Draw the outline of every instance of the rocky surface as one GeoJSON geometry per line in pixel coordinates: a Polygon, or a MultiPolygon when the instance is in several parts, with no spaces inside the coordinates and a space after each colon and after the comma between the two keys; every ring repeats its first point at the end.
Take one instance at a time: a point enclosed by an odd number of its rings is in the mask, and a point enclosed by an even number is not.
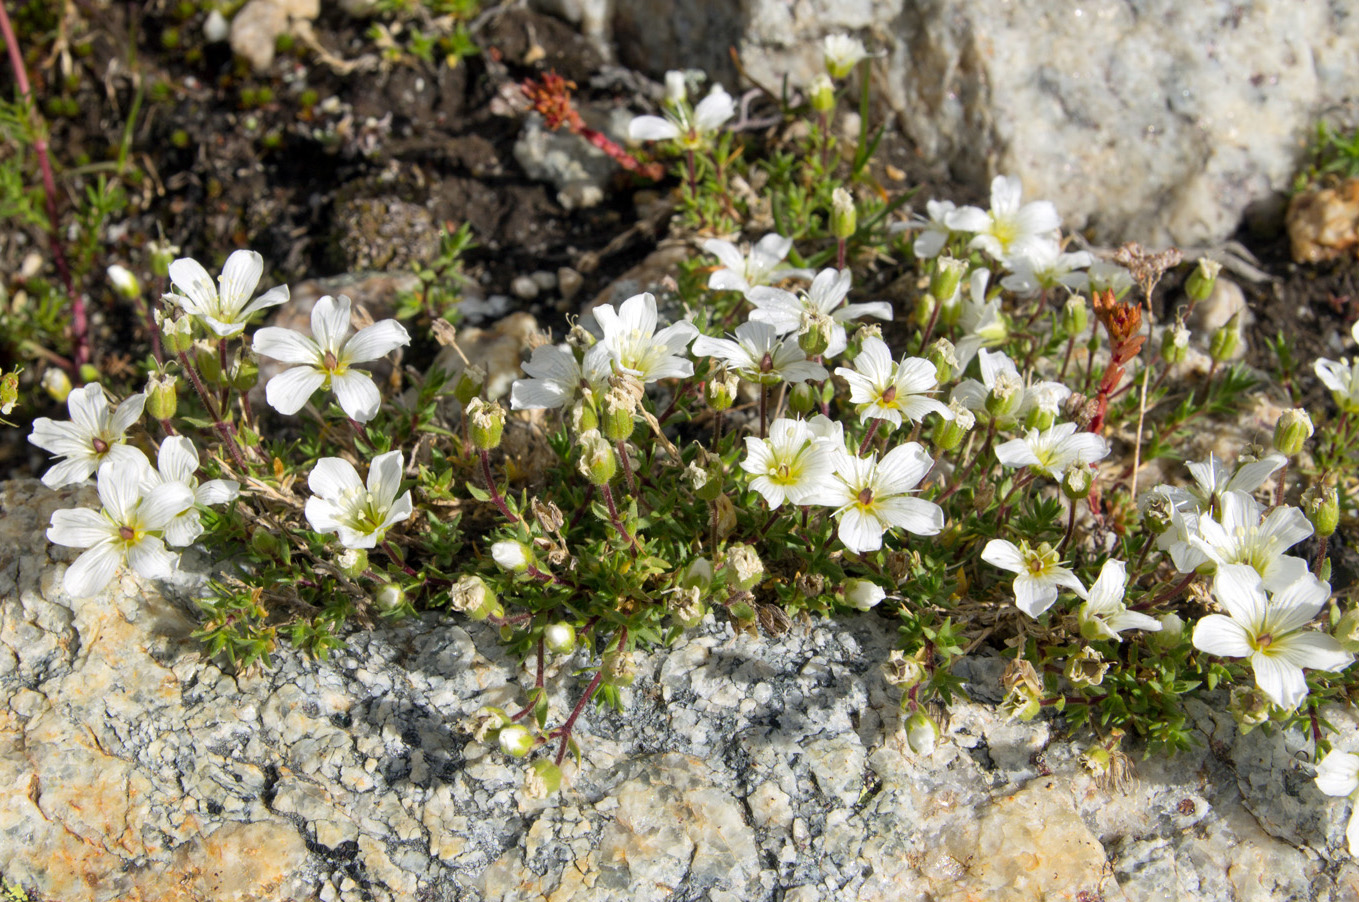
{"type": "Polygon", "coordinates": [[[1283,197],[1318,118],[1352,110],[1353,61],[1359,50],[1359,19],[1347,5],[1322,0],[1244,4],[1229,0],[1184,4],[1169,0],[1036,0],[903,3],[899,0],[767,0],[684,2],[673,0],[544,1],[542,7],[575,18],[601,42],[611,41],[620,62],[658,76],[667,68],[702,68],[735,85],[728,47],[736,46],[747,71],[764,85],[805,84],[821,69],[819,40],[828,33],[851,32],[882,52],[874,81],[923,155],[982,190],[994,173],[1018,174],[1030,196],[1051,199],[1076,228],[1093,227],[1100,240],[1199,245],[1231,236],[1246,212],[1264,208],[1277,220],[1282,214],[1283,197]]]}
{"type": "MultiPolygon", "coordinates": [[[[665,900],[1036,900],[1041,899],[1334,900],[1359,898],[1359,872],[1340,851],[1347,806],[1324,799],[1313,786],[1302,736],[1238,732],[1220,704],[1194,705],[1201,748],[1174,758],[1140,759],[1123,780],[1095,779],[1078,762],[1093,736],[1064,736],[1057,722],[1007,723],[995,713],[1002,662],[982,655],[960,665],[974,701],[956,703],[935,751],[920,757],[906,747],[895,697],[879,673],[892,633],[872,616],[799,624],[777,640],[740,635],[712,618],[674,647],[643,658],[623,714],[591,710],[583,720],[585,760],[559,796],[531,801],[522,790],[523,767],[473,740],[462,724],[479,705],[521,701],[527,675],[503,654],[490,630],[434,616],[355,635],[328,662],[311,661],[284,646],[270,671],[234,675],[201,655],[183,588],[154,587],[125,576],[98,598],[74,603],[60,588],[68,551],[47,547],[41,534],[54,508],[95,502],[89,487],[50,492],[34,480],[0,485],[0,873],[43,900],[665,900]]],[[[1332,719],[1352,737],[1354,719],[1336,710],[1332,719]]],[[[574,657],[554,664],[563,675],[586,662],[574,657]]],[[[554,717],[571,701],[564,692],[553,697],[554,717]]]]}

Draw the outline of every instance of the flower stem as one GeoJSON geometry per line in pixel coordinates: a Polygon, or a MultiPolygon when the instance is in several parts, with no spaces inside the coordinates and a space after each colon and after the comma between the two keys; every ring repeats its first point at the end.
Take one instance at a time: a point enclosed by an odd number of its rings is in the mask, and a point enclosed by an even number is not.
{"type": "Polygon", "coordinates": [[[612,492],[607,484],[601,484],[599,488],[608,508],[612,522],[622,538],[629,543],[633,555],[637,556],[638,548],[636,540],[629,532],[620,517],[612,492]]]}
{"type": "Polygon", "coordinates": [[[1319,577],[1327,558],[1328,536],[1321,536],[1319,539],[1319,545],[1317,554],[1314,562],[1313,569],[1314,574],[1319,577]]]}
{"type": "Polygon", "coordinates": [[[635,481],[626,447],[626,443],[620,439],[617,443],[617,448],[629,493],[635,496],[637,492],[635,481]]]}
{"type": "Polygon", "coordinates": [[[489,451],[484,450],[479,450],[483,475],[493,502],[507,519],[513,524],[519,524],[520,518],[509,509],[500,493],[491,471],[489,451]]]}
{"type": "Polygon", "coordinates": [[[857,454],[861,457],[869,447],[875,435],[881,421],[877,418],[872,418],[867,432],[858,449],[857,454]]]}
{"type": "Polygon", "coordinates": [[[248,472],[248,468],[242,452],[229,426],[224,421],[218,408],[211,395],[203,384],[202,379],[184,351],[180,351],[178,355],[180,362],[213,421],[214,427],[226,448],[242,473],[248,472]]]}
{"type": "Polygon", "coordinates": [[[766,439],[767,429],[768,403],[768,387],[760,383],[760,404],[759,409],[760,425],[759,438],[766,439]]]}
{"type": "Polygon", "coordinates": [[[1073,536],[1076,519],[1076,501],[1068,499],[1069,513],[1066,531],[1062,540],[1056,549],[1056,553],[1060,556],[1064,553],[1073,536]]]}
{"type": "Polygon", "coordinates": [[[571,734],[576,722],[586,706],[598,689],[603,679],[603,667],[596,673],[586,690],[561,728],[556,732],[560,737],[560,744],[555,760],[555,764],[560,766],[564,759],[567,752],[571,734]]]}
{"type": "Polygon", "coordinates": [[[385,538],[380,543],[384,551],[392,561],[408,575],[414,578],[418,578],[419,574],[407,564],[404,561],[400,555],[385,538]]]}

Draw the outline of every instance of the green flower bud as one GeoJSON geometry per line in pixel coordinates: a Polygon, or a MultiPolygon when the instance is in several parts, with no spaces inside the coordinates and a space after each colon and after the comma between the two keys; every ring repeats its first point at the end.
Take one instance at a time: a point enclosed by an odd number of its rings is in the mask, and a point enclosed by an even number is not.
{"type": "Polygon", "coordinates": [[[847,579],[843,586],[843,600],[847,606],[863,612],[867,612],[880,603],[885,597],[886,593],[880,586],[868,580],[852,579],[847,579]]]}
{"type": "Polygon", "coordinates": [[[258,362],[245,358],[236,361],[230,375],[230,383],[233,388],[242,392],[248,392],[258,381],[259,371],[258,362]]]}
{"type": "Polygon", "coordinates": [[[401,608],[406,600],[406,593],[398,583],[388,582],[379,587],[373,596],[374,605],[381,613],[391,613],[401,608]]]}
{"type": "Polygon", "coordinates": [[[135,300],[141,296],[141,285],[133,273],[121,265],[114,264],[109,266],[106,271],[109,281],[116,293],[128,300],[135,300]]]}
{"type": "Polygon", "coordinates": [[[828,347],[834,332],[834,322],[830,316],[820,312],[810,313],[804,312],[802,316],[798,340],[799,347],[809,359],[824,353],[828,347]]]}
{"type": "Polygon", "coordinates": [[[99,382],[101,379],[100,371],[93,364],[87,363],[80,366],[78,372],[79,379],[84,384],[99,382]]]}
{"type": "Polygon", "coordinates": [[[912,316],[915,324],[922,329],[926,328],[935,315],[935,311],[938,301],[932,293],[926,292],[917,297],[912,316]]]}
{"type": "Polygon", "coordinates": [[[533,750],[535,744],[534,737],[527,727],[516,723],[512,723],[500,729],[497,738],[498,744],[503,752],[515,758],[524,758],[533,750]]]}
{"type": "Polygon", "coordinates": [[[356,579],[364,574],[368,568],[369,561],[367,551],[363,549],[346,549],[336,558],[336,563],[344,575],[352,579],[356,579]]]}
{"type": "Polygon", "coordinates": [[[1340,514],[1338,493],[1336,487],[1315,483],[1304,492],[1301,500],[1304,514],[1311,523],[1318,538],[1328,537],[1334,534],[1338,526],[1340,514]]]}
{"type": "Polygon", "coordinates": [[[1162,333],[1161,356],[1168,364],[1173,365],[1181,363],[1186,358],[1190,337],[1190,331],[1183,323],[1178,321],[1162,333]]]}
{"type": "Polygon", "coordinates": [[[936,447],[942,452],[949,452],[958,448],[968,433],[975,427],[976,419],[975,414],[955,401],[951,401],[949,406],[954,415],[953,419],[949,420],[936,419],[933,431],[933,440],[936,447]]]}
{"type": "Polygon", "coordinates": [[[734,544],[727,549],[725,560],[733,581],[743,590],[749,591],[759,582],[764,573],[764,565],[753,547],[743,544],[734,544]]]}
{"type": "Polygon", "coordinates": [[[1353,653],[1359,652],[1359,606],[1344,612],[1333,631],[1332,635],[1346,651],[1353,653]]]}
{"type": "Polygon", "coordinates": [[[1063,673],[1071,683],[1078,687],[1094,687],[1100,685],[1109,667],[1109,662],[1105,661],[1098,651],[1086,645],[1077,655],[1069,659],[1063,673]]]}
{"type": "Polygon", "coordinates": [[[42,387],[57,403],[65,403],[73,387],[70,379],[64,370],[54,367],[49,367],[43,374],[40,381],[42,387]]]}
{"type": "Polygon", "coordinates": [[[948,255],[943,255],[936,259],[934,271],[931,276],[929,286],[929,294],[936,298],[947,302],[955,298],[958,293],[962,280],[967,275],[968,263],[964,260],[960,260],[948,255]]]}
{"type": "Polygon", "coordinates": [[[556,622],[545,627],[543,635],[545,647],[551,652],[559,654],[568,654],[573,651],[576,645],[576,631],[572,625],[565,622],[556,622]]]}
{"type": "Polygon", "coordinates": [[[1274,447],[1281,453],[1288,456],[1296,455],[1301,451],[1305,441],[1313,435],[1314,429],[1310,416],[1301,407],[1283,411],[1276,423],[1273,441],[1274,447]]]}
{"type": "Polygon", "coordinates": [[[1088,325],[1088,310],[1086,301],[1082,296],[1074,295],[1065,302],[1061,316],[1061,329],[1068,336],[1075,336],[1084,332],[1088,325]]]}
{"type": "Polygon", "coordinates": [[[705,558],[696,558],[689,563],[681,577],[679,585],[684,588],[697,588],[704,592],[710,590],[714,577],[714,569],[711,561],[705,558]]]}
{"type": "Polygon", "coordinates": [[[831,230],[834,237],[841,241],[853,236],[857,228],[857,217],[855,205],[852,197],[848,191],[842,187],[837,187],[832,194],[831,230]]]}
{"type": "Polygon", "coordinates": [[[164,347],[167,353],[176,355],[187,352],[193,345],[193,326],[191,317],[186,314],[176,319],[162,319],[159,323],[164,347]]]}
{"type": "Polygon", "coordinates": [[[908,745],[913,753],[920,755],[930,755],[934,751],[937,740],[940,734],[940,730],[936,722],[921,710],[917,709],[906,721],[904,729],[908,745]]]}
{"type": "Polygon", "coordinates": [[[634,658],[631,652],[626,650],[621,651],[615,650],[605,655],[602,661],[604,680],[614,686],[631,686],[636,678],[636,666],[634,658]]]}
{"type": "Polygon", "coordinates": [[[716,411],[724,411],[730,408],[735,401],[739,384],[739,377],[734,372],[724,371],[710,376],[704,389],[709,406],[716,411]]]}
{"type": "Polygon", "coordinates": [[[1236,686],[1231,690],[1228,708],[1229,712],[1236,721],[1242,735],[1249,733],[1253,728],[1268,721],[1270,717],[1271,703],[1268,697],[1255,686],[1236,686]]]}
{"type": "Polygon", "coordinates": [[[263,557],[276,558],[280,556],[284,546],[283,540],[265,528],[258,528],[251,534],[250,541],[252,549],[263,557]]]}
{"type": "Polygon", "coordinates": [[[939,338],[934,341],[927,352],[926,358],[936,367],[936,381],[941,386],[947,384],[960,369],[956,354],[956,348],[952,342],[944,338],[939,338]]]}
{"type": "Polygon", "coordinates": [[[822,73],[814,78],[808,89],[812,109],[819,113],[827,113],[834,109],[835,103],[834,84],[827,74],[822,73]]]}
{"type": "Polygon", "coordinates": [[[562,781],[562,769],[552,761],[546,758],[540,758],[532,763],[526,773],[524,786],[526,794],[533,799],[545,799],[558,791],[562,781]]]}
{"type": "Polygon", "coordinates": [[[596,430],[588,430],[580,436],[581,456],[578,466],[579,472],[595,485],[600,486],[606,485],[616,475],[618,468],[617,456],[609,442],[596,430]]]}
{"type": "Polygon", "coordinates": [[[1187,280],[1185,288],[1186,295],[1195,303],[1204,301],[1211,295],[1215,287],[1216,281],[1222,267],[1220,263],[1204,258],[1199,258],[1197,265],[1187,280]]]}
{"type": "Polygon", "coordinates": [[[578,435],[598,428],[599,420],[598,415],[592,403],[584,398],[573,405],[571,412],[572,429],[578,435]]]}
{"type": "Polygon", "coordinates": [[[812,412],[817,406],[819,402],[819,393],[816,387],[806,381],[794,385],[789,393],[789,405],[791,410],[800,415],[804,416],[812,412]]]}
{"type": "Polygon", "coordinates": [[[453,394],[457,401],[465,408],[475,398],[480,394],[486,378],[486,371],[481,367],[474,364],[468,364],[458,375],[453,387],[453,394]]]}
{"type": "Polygon", "coordinates": [[[149,377],[145,391],[146,395],[146,409],[154,419],[159,421],[168,420],[174,417],[177,410],[177,377],[169,374],[162,375],[154,374],[149,377]]]}
{"type": "Polygon", "coordinates": [[[194,343],[194,359],[196,367],[204,379],[210,383],[219,383],[222,375],[221,366],[217,348],[209,346],[205,343],[194,343]]]}
{"type": "Polygon", "coordinates": [[[1228,322],[1214,333],[1210,340],[1210,356],[1213,361],[1220,363],[1230,360],[1238,353],[1241,345],[1241,315],[1239,311],[1230,318],[1228,322]]]}
{"type": "Polygon", "coordinates": [[[1025,427],[1043,432],[1052,427],[1057,416],[1054,411],[1035,406],[1029,410],[1025,418],[1025,427]]]}
{"type": "Polygon", "coordinates": [[[997,373],[994,384],[984,403],[986,411],[994,418],[1001,419],[1013,416],[1019,409],[1024,397],[1024,386],[1019,377],[1009,372],[997,373]]]}
{"type": "Polygon", "coordinates": [[[1070,501],[1079,501],[1089,496],[1094,480],[1094,472],[1090,467],[1083,465],[1076,465],[1067,470],[1062,479],[1062,491],[1070,501]]]}
{"type": "Polygon", "coordinates": [[[156,276],[163,277],[168,276],[168,267],[180,253],[180,247],[164,241],[150,241],[147,246],[150,257],[151,270],[156,276]]]}
{"type": "Polygon", "coordinates": [[[1170,612],[1158,618],[1162,628],[1158,631],[1153,631],[1146,634],[1147,641],[1155,648],[1164,652],[1172,651],[1177,648],[1183,643],[1185,622],[1177,614],[1170,612]]]}
{"type": "Polygon", "coordinates": [[[503,407],[497,402],[488,402],[478,397],[471,400],[466,407],[464,414],[467,419],[469,433],[473,443],[479,450],[486,451],[494,450],[500,444],[506,417],[503,407]]]}
{"type": "Polygon", "coordinates": [[[0,415],[7,415],[11,413],[18,400],[18,378],[21,370],[16,369],[12,371],[3,373],[0,377],[0,415]]]}

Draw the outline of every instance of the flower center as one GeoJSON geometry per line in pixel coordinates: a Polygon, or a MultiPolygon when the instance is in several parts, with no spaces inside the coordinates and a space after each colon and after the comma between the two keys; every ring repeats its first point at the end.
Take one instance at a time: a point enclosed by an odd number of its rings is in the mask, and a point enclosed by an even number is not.
{"type": "Polygon", "coordinates": [[[895,385],[891,385],[884,390],[881,395],[881,400],[883,404],[887,405],[892,403],[897,395],[897,389],[895,385]]]}
{"type": "Polygon", "coordinates": [[[107,453],[110,447],[109,443],[103,439],[95,436],[92,440],[92,445],[96,453],[102,455],[107,453]]]}
{"type": "Polygon", "coordinates": [[[766,352],[761,359],[760,364],[760,372],[767,373],[773,369],[773,364],[772,353],[766,352]]]}
{"type": "Polygon", "coordinates": [[[125,525],[121,525],[118,530],[119,537],[125,542],[131,542],[135,540],[136,536],[136,532],[132,527],[125,525]]]}
{"type": "Polygon", "coordinates": [[[333,351],[327,350],[324,355],[323,362],[323,367],[329,372],[336,372],[338,365],[338,361],[333,351]]]}
{"type": "Polygon", "coordinates": [[[874,494],[871,488],[865,487],[860,490],[857,496],[858,503],[863,506],[867,506],[871,505],[874,499],[874,494]]]}

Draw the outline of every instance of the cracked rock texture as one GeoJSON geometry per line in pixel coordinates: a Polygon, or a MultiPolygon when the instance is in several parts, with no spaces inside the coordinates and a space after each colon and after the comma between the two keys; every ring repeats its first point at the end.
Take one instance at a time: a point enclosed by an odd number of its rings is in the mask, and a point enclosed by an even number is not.
{"type": "Polygon", "coordinates": [[[624,64],[658,77],[667,69],[701,68],[732,87],[736,78],[727,48],[737,48],[746,71],[763,85],[805,85],[822,69],[820,39],[829,33],[848,32],[882,53],[873,80],[922,154],[983,191],[993,174],[1020,175],[1028,196],[1053,200],[1072,228],[1093,228],[1098,240],[1203,245],[1229,238],[1247,212],[1281,220],[1285,193],[1319,116],[1355,120],[1354,61],[1359,55],[1359,18],[1352,3],[1323,0],[1242,3],[1237,0],[1008,0],[535,0],[541,8],[572,19],[624,64]]]}
{"type": "MultiPolygon", "coordinates": [[[[584,761],[561,794],[542,802],[524,798],[522,765],[471,739],[463,720],[483,704],[514,705],[531,679],[499,649],[492,631],[434,616],[355,635],[327,662],[312,661],[284,646],[270,671],[235,676],[201,655],[184,593],[124,577],[98,598],[75,602],[60,587],[70,551],[48,547],[42,534],[53,509],[95,502],[90,487],[53,492],[31,480],[0,485],[0,873],[42,900],[167,900],[769,900],[1343,900],[1359,898],[1359,872],[1342,852],[1347,804],[1324,799],[1313,786],[1304,736],[1237,732],[1220,703],[1193,706],[1201,748],[1178,757],[1137,760],[1135,774],[1118,787],[1090,777],[1078,761],[1091,736],[1063,734],[1057,721],[1009,724],[995,714],[1002,662],[984,655],[960,663],[973,701],[957,703],[933,754],[913,756],[904,740],[895,696],[879,674],[894,632],[873,616],[800,624],[778,639],[738,636],[713,619],[669,649],[643,657],[624,714],[591,709],[581,721],[584,761]]],[[[558,720],[581,687],[568,674],[586,661],[560,660],[553,714],[558,720]]],[[[1351,738],[1355,720],[1338,709],[1329,716],[1351,738]]]]}

